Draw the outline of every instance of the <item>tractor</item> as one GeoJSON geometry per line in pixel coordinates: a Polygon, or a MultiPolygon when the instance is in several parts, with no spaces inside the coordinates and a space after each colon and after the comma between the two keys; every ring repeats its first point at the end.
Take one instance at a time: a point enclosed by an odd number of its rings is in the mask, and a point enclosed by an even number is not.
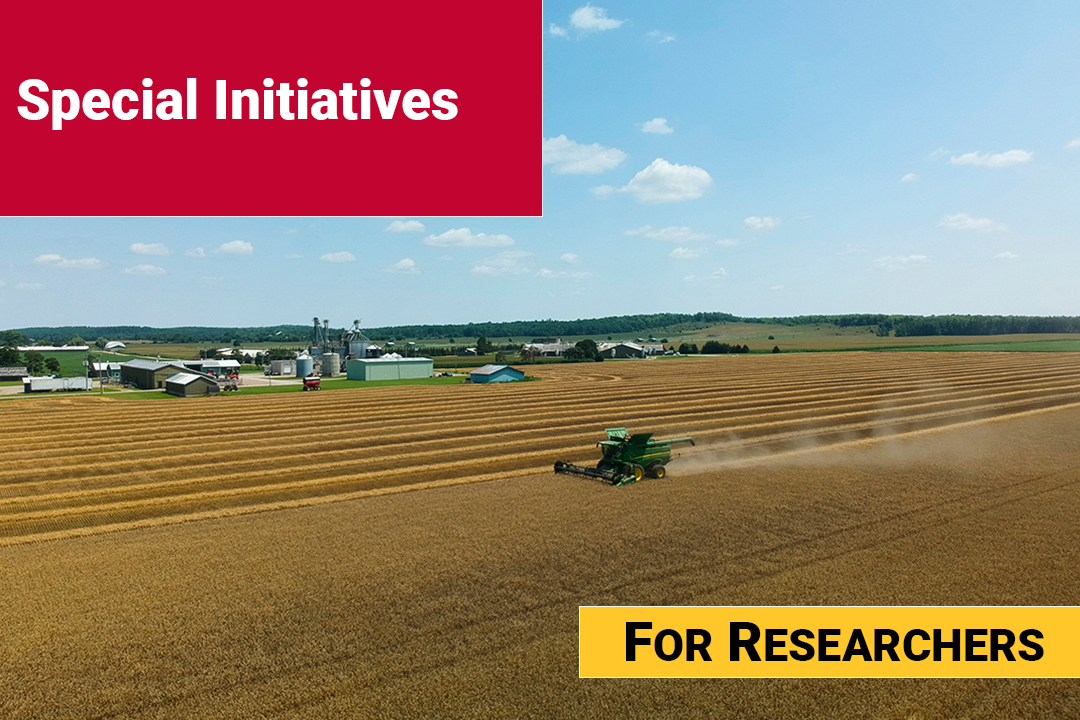
{"type": "Polygon", "coordinates": [[[672,460],[672,445],[683,443],[694,445],[693,438],[687,437],[664,440],[654,440],[651,433],[639,433],[631,435],[623,428],[606,429],[607,439],[596,443],[602,452],[602,457],[595,468],[582,467],[559,461],[554,464],[554,472],[562,474],[574,474],[601,479],[615,486],[621,486],[634,483],[647,476],[659,479],[666,475],[665,465],[672,460]]]}
{"type": "Polygon", "coordinates": [[[318,390],[320,389],[321,379],[318,375],[310,375],[303,378],[303,391],[318,390]]]}

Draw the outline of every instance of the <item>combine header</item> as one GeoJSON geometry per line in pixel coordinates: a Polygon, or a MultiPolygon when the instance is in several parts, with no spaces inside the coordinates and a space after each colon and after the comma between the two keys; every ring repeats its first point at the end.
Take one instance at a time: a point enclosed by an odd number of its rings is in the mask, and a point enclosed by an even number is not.
{"type": "Polygon", "coordinates": [[[595,468],[581,467],[559,461],[554,464],[555,473],[582,475],[601,479],[617,486],[632,484],[642,479],[646,474],[654,478],[662,478],[666,475],[665,466],[672,458],[671,449],[673,445],[680,443],[694,444],[693,438],[687,437],[664,440],[653,440],[651,433],[628,434],[624,428],[606,429],[608,439],[597,443],[602,450],[602,458],[595,468]]]}

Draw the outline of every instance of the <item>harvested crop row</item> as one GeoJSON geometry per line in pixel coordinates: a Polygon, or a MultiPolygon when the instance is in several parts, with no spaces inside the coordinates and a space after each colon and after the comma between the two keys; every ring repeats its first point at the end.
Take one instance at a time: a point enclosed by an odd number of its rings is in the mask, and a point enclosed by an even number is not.
{"type": "MultiPolygon", "coordinates": [[[[1059,377],[1062,372],[1079,373],[1074,363],[1060,363],[1061,367],[1034,368],[1010,354],[1000,353],[974,363],[969,373],[959,378],[936,358],[913,364],[866,368],[867,361],[889,356],[860,354],[858,363],[849,362],[845,368],[821,367],[812,373],[801,372],[793,376],[787,369],[769,372],[746,367],[763,359],[740,359],[735,375],[722,359],[700,361],[688,360],[666,381],[651,377],[647,387],[638,387],[635,382],[647,368],[643,365],[628,372],[620,388],[582,389],[567,390],[586,400],[611,400],[664,393],[725,391],[734,395],[760,392],[782,380],[786,388],[840,387],[863,388],[868,380],[891,388],[899,384],[928,386],[944,379],[953,384],[987,384],[1006,376],[1011,381],[1036,377],[1059,377]]],[[[305,412],[314,407],[331,417],[346,416],[358,406],[355,398],[345,400],[324,395],[318,399],[302,400],[290,395],[259,399],[245,398],[236,401],[259,404],[260,410],[246,408],[239,418],[220,417],[222,428],[239,429],[247,422],[260,422],[297,408],[305,412]]],[[[369,396],[360,400],[360,405],[385,408],[392,403],[394,416],[411,416],[416,408],[430,412],[430,398],[440,396],[441,388],[381,388],[365,391],[369,396]]],[[[101,425],[72,409],[63,408],[60,412],[70,414],[70,423],[57,419],[55,427],[83,434],[103,431],[101,425]]],[[[116,423],[117,428],[138,429],[161,411],[144,406],[129,409],[116,423]]],[[[186,423],[195,431],[205,426],[205,414],[202,410],[174,406],[169,410],[178,425],[186,423]]],[[[538,403],[538,408],[559,400],[548,398],[551,390],[528,387],[516,394],[522,401],[538,403]]],[[[474,392],[460,398],[460,409],[482,408],[490,399],[486,388],[474,388],[474,392]]],[[[542,368],[535,371],[539,376],[551,377],[552,368],[542,368]]],[[[7,439],[9,443],[21,435],[17,429],[7,439]]],[[[673,366],[669,362],[655,371],[664,372],[673,366]]],[[[808,364],[821,358],[810,358],[808,364]]],[[[29,428],[22,435],[33,433],[29,428]]]]}
{"type": "Polygon", "coordinates": [[[791,356],[613,364],[618,374],[599,373],[592,365],[546,367],[536,370],[546,381],[503,387],[455,386],[342,391],[315,396],[294,394],[218,400],[136,404],[85,397],[65,403],[7,403],[0,411],[4,428],[5,463],[0,469],[0,537],[11,539],[151,520],[162,521],[323,497],[447,480],[466,481],[541,471],[555,459],[586,462],[596,454],[590,449],[602,428],[620,425],[662,434],[693,434],[701,444],[723,449],[733,443],[775,451],[938,428],[1080,403],[1080,371],[1071,357],[1000,354],[940,355],[896,354],[863,356],[791,356]],[[28,426],[31,404],[42,410],[28,426]]]}
{"type": "MultiPolygon", "coordinates": [[[[851,401],[856,394],[863,403],[876,398],[898,402],[915,395],[939,394],[944,390],[955,396],[958,392],[981,393],[1000,384],[999,378],[982,379],[945,388],[906,385],[875,383],[871,389],[841,389],[831,386],[816,392],[804,390],[777,390],[743,393],[713,387],[706,390],[682,388],[681,392],[660,389],[648,399],[659,416],[674,414],[672,407],[712,401],[730,411],[761,410],[772,406],[791,405],[802,399],[807,404],[851,401]],[[677,406],[667,404],[672,399],[682,400],[677,406]]],[[[81,433],[78,440],[50,442],[40,438],[33,450],[14,450],[7,455],[13,461],[24,459],[44,460],[53,455],[52,450],[58,447],[78,452],[91,462],[95,455],[125,450],[133,452],[154,451],[181,440],[191,439],[206,443],[205,419],[200,417],[189,426],[179,419],[154,437],[135,440],[123,436],[124,426],[104,428],[99,424],[93,432],[81,433]]],[[[349,414],[337,417],[326,407],[319,416],[335,424],[294,427],[295,445],[318,437],[332,443],[344,439],[335,435],[376,430],[384,437],[394,428],[421,426],[436,428],[447,437],[469,433],[456,419],[446,419],[443,412],[431,410],[432,401],[426,400],[426,413],[403,416],[396,406],[393,417],[387,417],[361,405],[351,407],[349,414]],[[369,411],[372,420],[363,419],[369,411]]],[[[495,410],[481,411],[454,403],[450,406],[455,415],[468,414],[482,433],[487,432],[484,424],[501,423],[505,413],[531,410],[531,416],[555,419],[557,415],[568,421],[576,417],[575,408],[560,396],[546,402],[506,397],[495,410]]],[[[277,443],[283,425],[279,419],[273,424],[259,424],[258,418],[245,416],[238,421],[216,423],[217,432],[249,446],[256,442],[277,443]]],[[[1059,387],[1069,378],[1040,376],[1015,377],[1007,387],[1059,387]]],[[[630,406],[633,399],[621,394],[586,404],[600,412],[608,405],[630,406]]]]}
{"type": "MultiPolygon", "coordinates": [[[[36,471],[48,477],[64,478],[63,483],[82,485],[84,480],[100,476],[99,466],[107,467],[109,477],[130,478],[173,470],[188,475],[200,473],[200,469],[229,464],[236,472],[255,472],[266,466],[260,451],[277,450],[275,468],[301,467],[314,455],[328,461],[380,457],[402,445],[409,449],[404,458],[429,450],[439,454],[454,439],[487,453],[493,444],[534,444],[550,435],[550,427],[556,419],[565,432],[572,429],[586,432],[604,419],[603,414],[595,412],[563,417],[516,421],[512,430],[507,430],[505,421],[480,422],[466,429],[452,420],[429,424],[419,436],[414,428],[388,428],[381,434],[356,446],[354,429],[295,435],[287,451],[280,448],[279,432],[269,431],[271,437],[245,443],[242,457],[234,447],[218,444],[216,449],[199,447],[198,454],[153,454],[146,443],[133,443],[130,453],[79,452],[77,458],[13,458],[8,469],[0,474],[0,482],[12,488],[12,478],[24,475],[31,463],[36,471]],[[484,443],[467,442],[476,437],[485,438],[484,443]]],[[[702,426],[705,421],[735,432],[765,424],[813,422],[826,427],[834,416],[848,423],[854,417],[885,422],[891,418],[935,408],[971,408],[1012,400],[1051,398],[1064,402],[1076,395],[1056,386],[1024,387],[1020,389],[1000,388],[993,394],[954,393],[948,396],[926,392],[902,395],[885,405],[878,400],[862,401],[847,397],[791,403],[787,406],[768,404],[768,412],[756,412],[751,408],[695,408],[691,403],[661,412],[644,411],[640,417],[625,417],[624,421],[650,421],[662,427],[702,426]]],[[[21,492],[34,493],[36,489],[59,481],[45,480],[20,485],[21,492]]]]}

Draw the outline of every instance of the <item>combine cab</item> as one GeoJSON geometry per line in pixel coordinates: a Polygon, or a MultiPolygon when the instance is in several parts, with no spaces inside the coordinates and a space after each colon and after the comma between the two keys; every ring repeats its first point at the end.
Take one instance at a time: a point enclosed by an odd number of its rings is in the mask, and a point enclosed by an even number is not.
{"type": "Polygon", "coordinates": [[[581,467],[559,461],[553,466],[556,473],[581,475],[601,479],[617,486],[632,484],[645,477],[662,478],[666,475],[665,465],[672,459],[671,446],[682,442],[694,445],[693,438],[687,437],[664,440],[654,440],[651,433],[628,434],[624,428],[606,429],[608,439],[597,443],[602,450],[602,458],[595,468],[581,467]]]}

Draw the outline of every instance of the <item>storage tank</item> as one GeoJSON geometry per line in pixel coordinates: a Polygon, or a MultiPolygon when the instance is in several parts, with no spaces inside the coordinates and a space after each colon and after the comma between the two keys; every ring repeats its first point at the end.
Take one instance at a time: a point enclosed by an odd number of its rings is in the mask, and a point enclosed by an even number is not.
{"type": "Polygon", "coordinates": [[[321,373],[324,376],[332,376],[340,373],[340,361],[339,356],[335,353],[324,353],[320,358],[322,364],[321,373]]]}
{"type": "Polygon", "coordinates": [[[355,359],[363,359],[367,358],[368,349],[371,344],[369,340],[365,339],[361,340],[350,340],[348,344],[349,352],[355,359]]]}
{"type": "Polygon", "coordinates": [[[314,361],[310,356],[302,355],[296,359],[296,377],[305,377],[312,374],[314,367],[314,361]]]}

